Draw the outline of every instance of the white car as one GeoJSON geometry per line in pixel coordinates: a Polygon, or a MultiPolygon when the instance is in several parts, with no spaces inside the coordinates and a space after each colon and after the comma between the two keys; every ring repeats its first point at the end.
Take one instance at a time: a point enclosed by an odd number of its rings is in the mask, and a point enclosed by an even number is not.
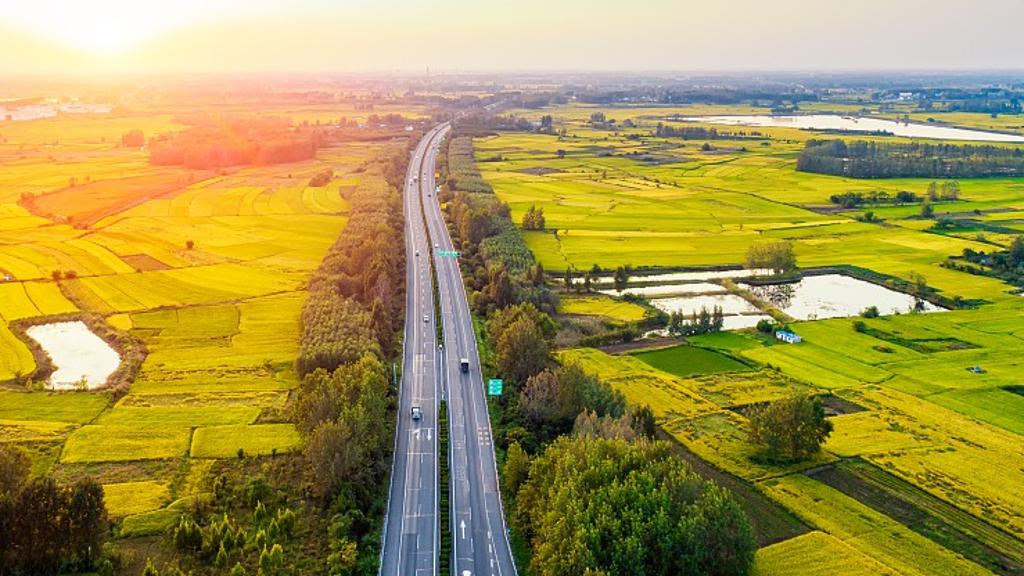
{"type": "Polygon", "coordinates": [[[423,321],[426,323],[430,322],[429,321],[429,315],[424,315],[423,317],[423,321]]]}
{"type": "Polygon", "coordinates": [[[422,412],[420,406],[413,406],[411,409],[411,418],[415,421],[419,421],[422,417],[422,412]]]}

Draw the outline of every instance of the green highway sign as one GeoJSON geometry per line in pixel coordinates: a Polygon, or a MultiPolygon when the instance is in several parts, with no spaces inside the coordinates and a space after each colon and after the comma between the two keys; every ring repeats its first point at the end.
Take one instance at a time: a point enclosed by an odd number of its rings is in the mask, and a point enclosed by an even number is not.
{"type": "Polygon", "coordinates": [[[457,258],[460,256],[460,252],[455,250],[445,250],[439,249],[435,252],[438,257],[446,257],[457,258]]]}
{"type": "Polygon", "coordinates": [[[499,379],[488,379],[488,395],[493,396],[501,396],[503,391],[503,380],[499,379]]]}

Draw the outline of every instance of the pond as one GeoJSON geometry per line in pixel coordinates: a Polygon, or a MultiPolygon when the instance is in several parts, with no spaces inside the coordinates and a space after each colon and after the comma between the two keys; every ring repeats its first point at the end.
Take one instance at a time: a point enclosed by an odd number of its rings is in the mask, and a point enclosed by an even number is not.
{"type": "Polygon", "coordinates": [[[1019,135],[990,132],[939,125],[901,122],[886,119],[845,116],[830,114],[811,114],[807,115],[773,116],[768,115],[687,117],[682,119],[686,121],[739,126],[766,127],[784,127],[808,130],[845,130],[863,132],[886,132],[905,137],[953,140],[1002,142],[1024,142],[1024,135],[1019,135]]]}
{"type": "Polygon", "coordinates": [[[73,390],[83,388],[92,389],[104,385],[111,374],[117,369],[120,362],[120,356],[109,344],[94,334],[85,323],[78,321],[70,321],[39,325],[28,328],[27,333],[34,340],[47,352],[56,368],[49,380],[47,387],[54,390],[73,390]]]}
{"type": "MultiPolygon", "coordinates": [[[[742,285],[763,300],[770,303],[795,319],[806,320],[857,316],[867,307],[876,306],[882,315],[912,312],[919,301],[914,296],[865,281],[838,274],[827,274],[815,276],[807,276],[795,283],[766,285],[760,286],[742,285]]],[[[926,301],[920,301],[920,312],[935,312],[945,310],[926,301]]]]}

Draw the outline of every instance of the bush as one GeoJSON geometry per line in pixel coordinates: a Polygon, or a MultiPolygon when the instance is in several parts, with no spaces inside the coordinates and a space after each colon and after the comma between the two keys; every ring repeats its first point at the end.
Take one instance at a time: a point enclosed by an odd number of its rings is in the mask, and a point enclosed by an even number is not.
{"type": "Polygon", "coordinates": [[[861,316],[869,319],[873,318],[877,318],[881,315],[877,306],[872,305],[866,308],[861,312],[861,316]]]}
{"type": "Polygon", "coordinates": [[[773,321],[766,319],[761,319],[756,323],[756,328],[759,332],[768,334],[772,332],[774,327],[773,321]]]}

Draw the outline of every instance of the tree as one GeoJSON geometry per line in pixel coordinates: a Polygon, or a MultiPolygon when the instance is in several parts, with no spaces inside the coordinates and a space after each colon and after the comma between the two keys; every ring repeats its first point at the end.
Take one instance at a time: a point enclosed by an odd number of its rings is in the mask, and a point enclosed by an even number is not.
{"type": "Polygon", "coordinates": [[[921,204],[920,215],[923,218],[930,219],[934,217],[934,209],[931,200],[927,199],[921,204]]]}
{"type": "Polygon", "coordinates": [[[749,247],[746,257],[746,268],[754,270],[761,269],[771,270],[775,274],[781,274],[791,272],[796,269],[796,258],[793,243],[789,241],[773,241],[753,244],[749,247]]]}
{"type": "Polygon", "coordinates": [[[767,460],[777,462],[795,462],[809,458],[818,452],[821,445],[831,433],[833,425],[826,417],[820,398],[803,393],[796,393],[788,397],[752,409],[749,415],[748,437],[751,443],[759,447],[767,460]]]}
{"type": "Polygon", "coordinates": [[[629,265],[619,265],[613,273],[613,285],[616,291],[620,292],[625,290],[632,272],[632,267],[629,265]]]}
{"type": "Polygon", "coordinates": [[[134,129],[122,135],[121,141],[123,147],[140,148],[145,145],[145,139],[143,131],[138,129],[134,129]]]}
{"type": "Polygon", "coordinates": [[[491,270],[488,292],[489,299],[499,308],[504,308],[512,305],[515,301],[515,293],[512,284],[511,278],[503,266],[499,266],[491,270]]]}
{"type": "Polygon", "coordinates": [[[517,494],[520,487],[528,479],[530,464],[530,459],[528,455],[518,442],[512,442],[509,446],[506,452],[505,464],[503,470],[503,485],[507,497],[511,499],[517,494]]]}
{"type": "Polygon", "coordinates": [[[93,479],[87,478],[77,482],[71,490],[68,517],[70,533],[67,542],[70,549],[70,563],[82,571],[91,569],[99,558],[102,545],[107,535],[109,523],[105,506],[103,487],[93,479]]]}
{"type": "Polygon", "coordinates": [[[543,212],[543,208],[538,209],[535,205],[531,205],[529,209],[524,214],[522,220],[522,228],[525,230],[544,230],[546,225],[545,218],[543,212]]]}
{"type": "Polygon", "coordinates": [[[534,321],[524,317],[514,321],[503,331],[497,341],[496,352],[496,363],[500,374],[514,383],[525,383],[529,377],[541,371],[549,363],[549,347],[539,326],[534,321]]]}

